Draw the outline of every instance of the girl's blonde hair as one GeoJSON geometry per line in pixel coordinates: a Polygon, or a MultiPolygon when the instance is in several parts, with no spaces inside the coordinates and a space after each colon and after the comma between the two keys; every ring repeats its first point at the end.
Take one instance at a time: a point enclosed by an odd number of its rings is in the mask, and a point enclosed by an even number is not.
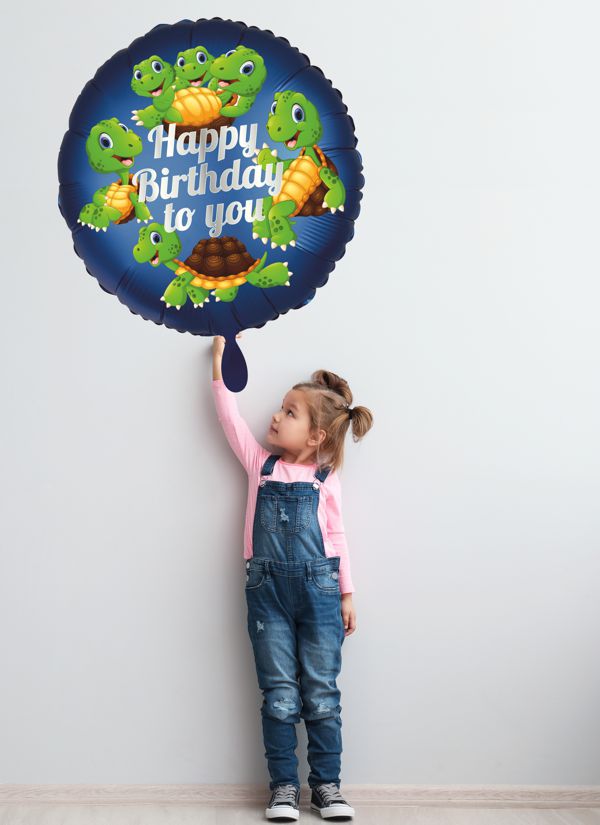
{"type": "Polygon", "coordinates": [[[363,406],[351,407],[353,396],[347,381],[331,371],[319,370],[312,373],[310,381],[300,382],[293,386],[293,390],[302,390],[305,394],[310,420],[309,428],[311,433],[316,435],[321,428],[326,431],[325,439],[316,447],[316,462],[321,470],[328,465],[332,471],[343,467],[345,437],[351,424],[352,435],[354,442],[359,442],[371,428],[373,423],[373,416],[370,410],[363,406]]]}

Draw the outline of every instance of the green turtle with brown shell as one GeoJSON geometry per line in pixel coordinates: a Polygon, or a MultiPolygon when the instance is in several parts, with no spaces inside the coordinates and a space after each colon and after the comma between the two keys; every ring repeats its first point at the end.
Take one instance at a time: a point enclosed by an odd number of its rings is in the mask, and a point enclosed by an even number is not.
{"type": "Polygon", "coordinates": [[[152,223],[141,228],[138,241],[133,250],[134,258],[141,263],[149,262],[153,267],[164,265],[175,273],[175,277],[167,286],[161,299],[168,306],[180,310],[189,297],[195,308],[203,306],[212,294],[216,301],[230,302],[236,298],[239,288],[245,284],[260,288],[270,288],[278,286],[290,286],[290,279],[293,274],[289,269],[287,262],[277,262],[266,266],[267,252],[260,258],[253,257],[247,250],[243,242],[232,236],[202,239],[197,242],[188,258],[180,261],[181,243],[176,231],[167,231],[163,224],[152,223]]]}

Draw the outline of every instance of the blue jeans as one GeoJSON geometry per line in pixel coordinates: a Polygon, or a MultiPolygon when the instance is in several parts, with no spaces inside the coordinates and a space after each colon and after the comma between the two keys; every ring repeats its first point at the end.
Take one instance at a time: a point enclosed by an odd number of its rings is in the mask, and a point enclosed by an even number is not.
{"type": "MultiPolygon", "coordinates": [[[[293,784],[299,787],[296,724],[304,718],[308,741],[309,787],[326,782],[340,783],[342,742],[340,692],[335,681],[341,670],[341,650],[345,636],[339,586],[339,557],[326,557],[317,513],[320,483],[328,473],[326,469],[316,474],[316,481],[287,483],[261,480],[258,491],[253,534],[253,557],[246,561],[246,579],[245,592],[248,610],[248,631],[252,644],[259,686],[263,694],[261,710],[264,743],[272,790],[279,784],[293,784]]],[[[263,465],[262,476],[269,476],[278,456],[271,455],[263,465]]]]}

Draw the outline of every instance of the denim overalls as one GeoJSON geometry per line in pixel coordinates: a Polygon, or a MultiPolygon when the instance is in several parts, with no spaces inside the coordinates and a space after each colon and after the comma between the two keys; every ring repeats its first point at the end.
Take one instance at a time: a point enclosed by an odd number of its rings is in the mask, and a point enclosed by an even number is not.
{"type": "Polygon", "coordinates": [[[314,481],[285,483],[266,479],[280,456],[271,454],[262,467],[253,527],[253,557],[246,561],[246,594],[249,635],[252,643],[259,686],[263,694],[261,710],[265,753],[271,778],[270,789],[280,784],[300,785],[295,752],[297,741],[295,725],[303,718],[307,729],[309,774],[308,783],[311,788],[319,783],[334,782],[339,785],[342,746],[340,692],[335,682],[341,668],[341,649],[345,636],[338,577],[340,557],[326,557],[318,516],[320,485],[328,476],[329,468],[316,472],[314,481]]]}

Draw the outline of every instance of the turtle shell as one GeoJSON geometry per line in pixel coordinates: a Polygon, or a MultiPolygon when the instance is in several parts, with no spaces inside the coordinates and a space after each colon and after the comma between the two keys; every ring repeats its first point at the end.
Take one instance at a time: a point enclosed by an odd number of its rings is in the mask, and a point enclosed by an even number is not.
{"type": "Polygon", "coordinates": [[[105,199],[106,204],[116,209],[121,213],[121,217],[115,221],[115,225],[127,223],[135,217],[135,213],[133,205],[130,199],[130,194],[138,192],[138,187],[132,184],[133,175],[129,173],[129,184],[122,184],[120,181],[116,181],[111,184],[106,192],[105,199]]]}
{"type": "Polygon", "coordinates": [[[216,278],[221,278],[246,272],[256,263],[256,259],[249,254],[245,246],[238,238],[231,236],[224,236],[216,238],[201,239],[194,247],[190,255],[185,261],[185,266],[198,273],[216,278]]]}
{"type": "MultiPolygon", "coordinates": [[[[185,133],[195,132],[198,137],[201,129],[208,128],[218,129],[222,126],[231,124],[233,118],[220,116],[221,102],[218,95],[213,91],[205,87],[199,87],[189,86],[176,92],[172,106],[182,115],[182,122],[176,124],[175,133],[176,138],[185,133]]],[[[163,123],[167,126],[172,122],[164,119],[163,123]]]]}
{"type": "Polygon", "coordinates": [[[314,144],[313,148],[321,162],[321,166],[316,166],[311,158],[306,153],[305,147],[284,173],[280,192],[274,197],[273,202],[277,203],[287,199],[296,202],[296,210],[292,213],[292,217],[298,216],[305,217],[323,215],[329,211],[328,207],[323,204],[328,189],[319,177],[319,169],[325,165],[337,175],[337,168],[331,159],[326,156],[318,146],[314,144]]]}
{"type": "MultiPolygon", "coordinates": [[[[324,199],[328,189],[322,181],[319,186],[313,191],[301,209],[297,214],[302,217],[319,216],[329,212],[329,208],[324,205],[324,199]]],[[[337,175],[338,171],[332,160],[326,156],[324,156],[328,168],[337,175]]]]}

